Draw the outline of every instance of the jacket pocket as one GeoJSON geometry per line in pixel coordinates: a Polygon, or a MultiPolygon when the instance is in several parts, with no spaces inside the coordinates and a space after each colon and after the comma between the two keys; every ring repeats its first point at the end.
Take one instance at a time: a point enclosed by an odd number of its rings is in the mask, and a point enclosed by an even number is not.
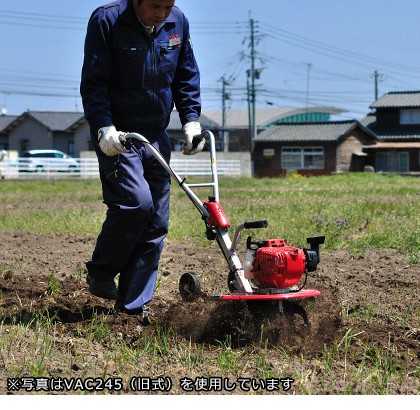
{"type": "Polygon", "coordinates": [[[172,84],[177,68],[178,60],[180,52],[180,48],[176,47],[171,47],[167,41],[159,41],[157,45],[158,63],[158,73],[160,86],[163,88],[168,87],[172,84]]]}
{"type": "Polygon", "coordinates": [[[144,47],[134,46],[120,46],[117,51],[116,68],[119,72],[117,77],[122,88],[143,88],[144,86],[147,66],[146,62],[147,58],[147,51],[144,47]]]}

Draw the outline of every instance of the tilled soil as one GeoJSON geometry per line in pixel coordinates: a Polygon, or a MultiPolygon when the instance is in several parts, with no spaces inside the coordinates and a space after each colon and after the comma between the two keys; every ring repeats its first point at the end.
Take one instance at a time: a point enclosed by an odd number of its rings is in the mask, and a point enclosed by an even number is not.
{"type": "MultiPolygon", "coordinates": [[[[216,244],[201,248],[192,243],[178,243],[167,241],[162,255],[159,281],[155,297],[150,306],[155,315],[149,329],[154,329],[158,326],[170,325],[181,338],[205,346],[216,346],[228,337],[234,348],[246,348],[261,341],[263,332],[268,348],[282,347],[292,355],[319,358],[324,348],[339,343],[350,328],[363,342],[388,349],[391,344],[409,358],[417,362],[420,354],[420,329],[400,319],[419,312],[420,265],[409,264],[404,256],[392,250],[369,250],[362,256],[350,256],[346,250],[325,253],[321,251],[321,262],[317,270],[309,275],[307,287],[322,291],[319,297],[301,301],[299,304],[285,303],[285,314],[281,314],[276,306],[267,303],[221,302],[207,299],[206,294],[227,293],[227,266],[216,244]],[[178,281],[183,272],[195,272],[200,279],[204,296],[193,302],[183,302],[178,290],[178,281]]],[[[112,315],[113,303],[93,296],[87,291],[84,262],[90,258],[96,238],[79,238],[21,232],[10,233],[4,232],[0,234],[0,278],[1,300],[0,321],[4,327],[30,322],[30,318],[47,309],[64,327],[68,335],[88,324],[94,314],[104,313],[113,318],[108,322],[113,334],[131,337],[138,324],[138,318],[120,313],[112,315]],[[57,280],[59,291],[55,291],[53,277],[57,280]]],[[[419,379],[408,378],[402,393],[419,393],[419,379]]],[[[3,366],[0,362],[0,375],[7,378],[7,367],[3,356],[3,366]]],[[[338,378],[335,392],[342,392],[338,378]]],[[[0,393],[4,394],[5,383],[1,382],[0,393]]],[[[401,393],[401,387],[392,393],[401,393]]]]}

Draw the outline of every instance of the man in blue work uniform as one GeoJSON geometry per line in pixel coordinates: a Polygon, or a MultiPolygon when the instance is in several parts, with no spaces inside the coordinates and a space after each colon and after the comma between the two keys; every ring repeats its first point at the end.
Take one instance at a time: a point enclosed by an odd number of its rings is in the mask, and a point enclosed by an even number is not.
{"type": "Polygon", "coordinates": [[[101,7],[94,11],[89,21],[85,43],[85,52],[80,89],[86,118],[90,124],[92,142],[98,158],[104,202],[108,207],[107,214],[90,261],[86,264],[88,273],[87,280],[90,292],[99,297],[116,300],[116,308],[121,311],[146,316],[148,311],[146,304],[152,300],[163,242],[168,230],[170,178],[167,173],[143,145],[137,141],[127,150],[122,144],[120,139],[127,132],[136,132],[145,136],[162,154],[169,163],[170,156],[170,142],[166,130],[173,107],[177,107],[186,139],[184,154],[195,154],[203,149],[204,139],[194,148],[192,142],[194,137],[202,133],[199,120],[201,109],[199,72],[191,45],[188,20],[174,4],[176,0],[118,0],[101,7]],[[114,278],[120,273],[117,290],[114,278]]]}

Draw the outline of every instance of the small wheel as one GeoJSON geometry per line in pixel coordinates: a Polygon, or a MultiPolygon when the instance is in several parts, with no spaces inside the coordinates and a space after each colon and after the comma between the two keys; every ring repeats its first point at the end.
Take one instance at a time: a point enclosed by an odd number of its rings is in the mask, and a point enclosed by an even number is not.
{"type": "Polygon", "coordinates": [[[179,289],[182,299],[188,302],[191,302],[197,299],[201,294],[201,287],[198,279],[195,273],[191,272],[187,272],[182,275],[179,281],[179,289]]]}

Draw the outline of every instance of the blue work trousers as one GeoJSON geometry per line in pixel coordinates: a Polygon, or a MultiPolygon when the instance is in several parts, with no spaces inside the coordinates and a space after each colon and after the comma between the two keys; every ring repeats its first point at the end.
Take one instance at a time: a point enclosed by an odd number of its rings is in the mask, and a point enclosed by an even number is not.
{"type": "MultiPolygon", "coordinates": [[[[91,259],[86,264],[89,274],[97,278],[114,278],[119,273],[119,279],[117,307],[128,312],[134,312],[141,309],[152,300],[158,272],[159,259],[163,248],[163,243],[168,231],[170,192],[170,176],[141,142],[135,141],[128,151],[116,156],[110,157],[103,154],[95,143],[98,158],[104,203],[109,207],[91,259]]],[[[148,136],[149,140],[162,154],[168,163],[170,159],[170,148],[169,137],[165,132],[157,136],[148,136]]]]}

